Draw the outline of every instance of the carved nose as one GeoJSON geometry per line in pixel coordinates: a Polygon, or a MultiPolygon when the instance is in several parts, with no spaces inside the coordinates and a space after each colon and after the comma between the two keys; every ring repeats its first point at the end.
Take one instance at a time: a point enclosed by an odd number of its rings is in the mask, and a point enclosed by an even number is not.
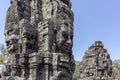
{"type": "Polygon", "coordinates": [[[10,41],[8,39],[6,42],[7,47],[10,43],[10,41]]]}
{"type": "Polygon", "coordinates": [[[72,44],[72,42],[70,38],[67,42],[68,44],[72,44]]]}
{"type": "Polygon", "coordinates": [[[10,40],[9,44],[12,44],[13,42],[14,41],[10,40]]]}

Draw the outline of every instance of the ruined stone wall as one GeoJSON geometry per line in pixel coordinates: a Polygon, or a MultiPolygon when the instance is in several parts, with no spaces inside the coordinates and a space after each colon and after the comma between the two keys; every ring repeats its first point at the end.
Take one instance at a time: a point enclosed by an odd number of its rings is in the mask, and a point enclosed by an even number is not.
{"type": "Polygon", "coordinates": [[[82,61],[82,63],[80,71],[80,80],[112,80],[111,75],[112,77],[112,62],[110,58],[110,56],[107,51],[104,47],[101,41],[96,41],[92,46],[91,45],[87,51],[86,51],[82,61]]]}

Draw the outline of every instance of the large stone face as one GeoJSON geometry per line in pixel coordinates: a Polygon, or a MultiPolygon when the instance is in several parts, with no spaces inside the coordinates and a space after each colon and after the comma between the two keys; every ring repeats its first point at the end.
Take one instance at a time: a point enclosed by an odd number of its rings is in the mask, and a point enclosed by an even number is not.
{"type": "Polygon", "coordinates": [[[11,5],[7,11],[5,29],[5,38],[7,46],[8,54],[10,54],[12,58],[12,73],[10,73],[14,76],[20,77],[21,79],[30,80],[72,80],[72,75],[74,71],[75,66],[74,59],[72,54],[73,38],[73,23],[74,19],[73,16],[74,16],[72,11],[71,10],[71,2],[68,0],[11,0],[11,5]]]}
{"type": "Polygon", "coordinates": [[[111,80],[112,78],[111,79],[112,71],[112,62],[110,58],[110,56],[107,52],[107,51],[104,47],[101,41],[96,41],[92,46],[91,45],[87,51],[86,51],[82,61],[80,72],[80,80],[111,80]]]}

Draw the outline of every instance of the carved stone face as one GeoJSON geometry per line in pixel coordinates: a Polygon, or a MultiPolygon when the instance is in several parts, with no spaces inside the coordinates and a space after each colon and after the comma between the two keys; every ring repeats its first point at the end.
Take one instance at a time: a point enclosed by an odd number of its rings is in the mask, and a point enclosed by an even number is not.
{"type": "Polygon", "coordinates": [[[71,4],[70,0],[60,0],[67,5],[71,8],[71,4]]]}
{"type": "Polygon", "coordinates": [[[60,31],[58,33],[56,39],[58,52],[59,51],[63,53],[70,53],[72,49],[73,41],[72,43],[73,37],[73,31],[71,27],[67,25],[63,24],[60,26],[60,31]]]}
{"type": "Polygon", "coordinates": [[[18,26],[13,26],[11,29],[11,27],[5,30],[5,37],[6,41],[7,49],[9,53],[14,53],[18,48],[18,44],[19,34],[18,36],[19,31],[17,27],[18,26]]]}

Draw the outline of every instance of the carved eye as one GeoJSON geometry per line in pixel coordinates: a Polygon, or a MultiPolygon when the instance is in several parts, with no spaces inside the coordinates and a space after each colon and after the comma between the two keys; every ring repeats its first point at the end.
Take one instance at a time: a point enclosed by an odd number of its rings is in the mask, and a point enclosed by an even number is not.
{"type": "Polygon", "coordinates": [[[62,2],[69,6],[69,1],[67,0],[61,0],[62,2]]]}
{"type": "Polygon", "coordinates": [[[8,30],[7,33],[9,36],[10,34],[10,33],[14,30],[10,29],[12,30],[8,30]]]}
{"type": "Polygon", "coordinates": [[[9,31],[7,31],[7,35],[9,35],[9,31]]]}
{"type": "Polygon", "coordinates": [[[68,38],[68,35],[64,30],[62,34],[64,38],[68,38]]]}
{"type": "Polygon", "coordinates": [[[10,42],[13,43],[17,43],[19,41],[16,39],[11,39],[10,42]]]}
{"type": "Polygon", "coordinates": [[[71,41],[73,39],[73,35],[71,35],[70,37],[71,41]]]}
{"type": "Polygon", "coordinates": [[[10,42],[11,41],[6,41],[6,45],[8,46],[10,42]]]}

